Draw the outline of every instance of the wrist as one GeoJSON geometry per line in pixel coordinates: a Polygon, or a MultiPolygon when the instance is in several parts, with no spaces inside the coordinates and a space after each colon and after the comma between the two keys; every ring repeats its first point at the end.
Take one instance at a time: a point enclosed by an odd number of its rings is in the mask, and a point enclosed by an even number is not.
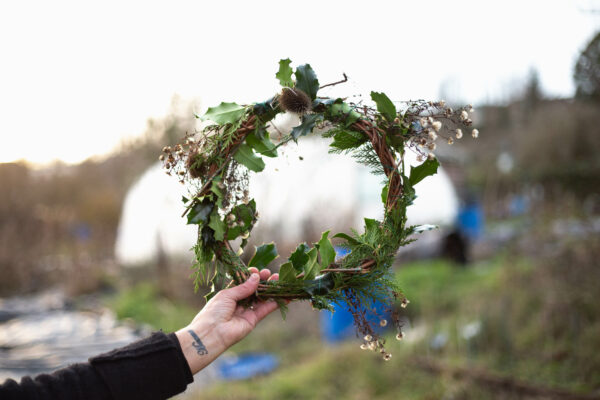
{"type": "Polygon", "coordinates": [[[186,327],[181,329],[175,333],[180,343],[183,353],[192,373],[195,374],[213,361],[226,350],[226,348],[213,325],[205,324],[191,324],[186,327]]]}

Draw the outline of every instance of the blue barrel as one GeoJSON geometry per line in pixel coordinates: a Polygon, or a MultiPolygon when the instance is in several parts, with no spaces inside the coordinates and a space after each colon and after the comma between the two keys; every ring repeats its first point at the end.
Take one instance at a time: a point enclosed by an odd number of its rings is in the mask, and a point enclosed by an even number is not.
{"type": "MultiPolygon", "coordinates": [[[[353,317],[346,302],[339,304],[334,304],[334,312],[323,310],[320,316],[321,336],[323,341],[330,344],[337,343],[351,338],[356,336],[353,317]]],[[[385,310],[385,306],[379,302],[362,305],[365,307],[367,320],[374,326],[377,333],[382,333],[385,329],[380,326],[381,319],[387,319],[389,323],[391,315],[385,310]]],[[[349,253],[348,249],[340,247],[335,247],[337,260],[349,253]]]]}

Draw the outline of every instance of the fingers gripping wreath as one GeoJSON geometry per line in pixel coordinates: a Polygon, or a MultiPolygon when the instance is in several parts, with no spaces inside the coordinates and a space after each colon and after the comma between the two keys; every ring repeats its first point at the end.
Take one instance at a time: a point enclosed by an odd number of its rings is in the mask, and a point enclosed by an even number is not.
{"type": "Polygon", "coordinates": [[[195,250],[194,280],[197,289],[201,283],[211,285],[210,297],[228,284],[238,285],[247,279],[249,267],[265,268],[278,256],[275,244],[271,243],[257,247],[254,255],[247,266],[240,258],[250,233],[258,218],[255,201],[250,199],[247,186],[249,170],[258,173],[265,168],[263,157],[277,157],[279,147],[316,131],[323,137],[331,139],[330,153],[348,153],[385,179],[381,195],[384,210],[384,220],[365,219],[364,232],[340,233],[331,236],[350,252],[338,261],[328,231],[312,247],[302,242],[280,268],[280,280],[261,282],[255,296],[259,299],[275,299],[284,309],[287,301],[310,300],[316,309],[331,309],[333,303],[345,302],[353,313],[357,331],[364,335],[366,347],[380,351],[389,358],[384,349],[384,342],[367,320],[364,307],[376,300],[387,304],[401,340],[402,334],[394,304],[406,305],[408,301],[394,280],[390,271],[398,248],[410,242],[410,236],[432,226],[406,226],[406,211],[415,198],[415,185],[428,176],[436,173],[439,164],[433,152],[438,139],[445,138],[449,144],[463,136],[461,128],[471,126],[470,106],[454,110],[443,102],[403,101],[399,109],[384,93],[370,92],[374,107],[337,98],[318,97],[317,92],[323,87],[344,82],[346,78],[342,81],[320,87],[315,73],[308,64],[292,69],[290,59],[280,61],[277,76],[282,87],[281,92],[264,102],[247,105],[224,103],[209,109],[200,119],[212,122],[199,133],[185,136],[182,142],[172,147],[165,147],[161,159],[168,174],[177,176],[182,183],[188,183],[193,189],[189,198],[184,198],[186,223],[198,225],[198,236],[195,250]],[[269,132],[275,116],[284,112],[298,113],[302,122],[289,133],[272,139],[269,132]],[[403,160],[407,151],[416,152],[422,164],[406,172],[403,160]],[[242,241],[236,251],[231,242],[237,239],[242,241]]]}

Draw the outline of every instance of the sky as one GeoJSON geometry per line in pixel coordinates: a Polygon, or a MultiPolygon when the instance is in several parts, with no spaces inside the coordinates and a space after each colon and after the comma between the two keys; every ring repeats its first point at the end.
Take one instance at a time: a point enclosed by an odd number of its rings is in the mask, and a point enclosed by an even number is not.
{"type": "Polygon", "coordinates": [[[384,91],[392,100],[424,99],[439,100],[442,94],[447,99],[476,105],[507,100],[534,68],[538,71],[542,89],[548,96],[568,97],[573,95],[572,69],[578,55],[600,26],[600,1],[587,0],[419,1],[312,1],[294,2],[272,1],[101,1],[19,1],[0,2],[0,163],[24,159],[39,166],[57,160],[73,163],[112,152],[124,140],[143,133],[148,119],[167,115],[174,95],[200,104],[198,112],[222,101],[249,103],[265,100],[277,92],[278,83],[274,76],[281,58],[290,58],[294,65],[311,63],[322,84],[339,80],[345,71],[351,82],[321,94],[332,96],[384,91]]]}

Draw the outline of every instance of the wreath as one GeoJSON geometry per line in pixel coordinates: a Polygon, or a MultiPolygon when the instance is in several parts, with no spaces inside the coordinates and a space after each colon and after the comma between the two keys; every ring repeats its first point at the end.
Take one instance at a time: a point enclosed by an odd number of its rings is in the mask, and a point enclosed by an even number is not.
{"type": "MultiPolygon", "coordinates": [[[[290,59],[280,60],[276,76],[282,87],[281,92],[264,102],[247,105],[223,102],[197,118],[212,122],[198,133],[187,133],[179,145],[165,147],[160,158],[167,173],[190,185],[192,195],[183,198],[187,223],[198,225],[197,242],[193,248],[196,259],[192,274],[196,290],[203,284],[211,287],[207,300],[224,287],[243,283],[249,275],[248,267],[266,268],[278,255],[274,242],[258,246],[247,266],[240,257],[258,217],[255,200],[249,198],[248,183],[249,170],[258,174],[266,166],[262,157],[277,157],[279,148],[313,132],[331,140],[329,153],[347,153],[385,179],[380,197],[384,206],[383,221],[365,218],[364,232],[338,233],[330,237],[327,230],[312,247],[305,243],[300,244],[279,269],[279,281],[261,281],[254,297],[247,300],[246,306],[257,300],[273,299],[278,302],[285,317],[286,303],[296,300],[309,300],[316,309],[333,309],[333,303],[346,303],[353,315],[357,332],[365,339],[362,347],[380,351],[386,360],[392,356],[384,349],[385,341],[366,317],[367,309],[375,301],[385,304],[392,317],[398,340],[403,339],[397,304],[405,307],[409,302],[394,280],[391,270],[397,250],[413,240],[412,235],[434,226],[407,226],[406,211],[416,197],[414,187],[423,179],[436,173],[439,163],[434,154],[437,139],[443,137],[449,144],[462,137],[462,128],[472,124],[469,114],[473,109],[468,106],[454,110],[443,102],[430,102],[422,100],[401,102],[398,108],[384,93],[370,92],[375,108],[360,101],[317,96],[319,89],[348,81],[346,75],[341,81],[321,86],[310,64],[301,65],[292,70],[290,59]],[[301,123],[286,134],[281,133],[273,123],[275,116],[286,111],[300,115],[301,123]],[[415,151],[421,164],[407,171],[404,161],[406,151],[415,151]],[[338,260],[331,238],[336,238],[348,253],[338,260]],[[230,241],[241,240],[237,252],[230,241]]],[[[475,137],[479,134],[475,128],[471,133],[475,137]]],[[[383,318],[379,324],[388,325],[383,318]]]]}

